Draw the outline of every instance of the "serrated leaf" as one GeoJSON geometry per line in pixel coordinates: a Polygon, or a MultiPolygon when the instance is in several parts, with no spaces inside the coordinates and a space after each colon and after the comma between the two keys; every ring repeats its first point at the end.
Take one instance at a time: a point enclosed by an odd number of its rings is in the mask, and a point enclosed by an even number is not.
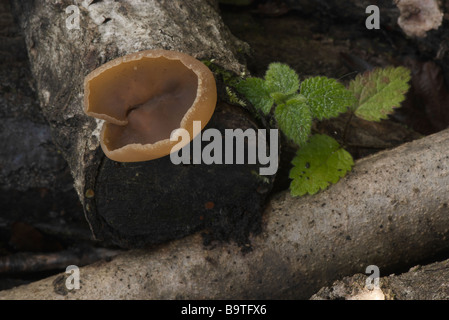
{"type": "Polygon", "coordinates": [[[356,116],[369,121],[379,121],[387,118],[388,114],[393,113],[395,107],[399,107],[401,103],[405,98],[405,93],[409,90],[410,71],[403,67],[390,67],[386,68],[377,68],[358,76],[350,82],[349,89],[358,101],[351,107],[356,116]]]}
{"type": "Polygon", "coordinates": [[[288,65],[280,63],[271,63],[265,75],[266,87],[270,93],[282,93],[286,95],[292,94],[298,91],[299,87],[299,79],[297,73],[292,69],[288,65]]]}
{"type": "Polygon", "coordinates": [[[288,95],[282,93],[276,92],[274,93],[270,93],[270,95],[274,100],[275,104],[280,105],[280,104],[284,104],[289,100],[299,96],[297,93],[292,94],[288,95]]]}
{"type": "Polygon", "coordinates": [[[273,105],[274,101],[271,97],[263,79],[257,78],[247,78],[247,79],[240,81],[236,86],[237,91],[245,96],[256,108],[260,110],[266,115],[270,112],[271,108],[273,105]]]}
{"type": "Polygon", "coordinates": [[[270,93],[270,97],[273,98],[274,102],[278,105],[283,104],[285,104],[287,99],[289,96],[279,92],[273,92],[275,93],[270,93]]]}
{"type": "Polygon", "coordinates": [[[269,113],[274,102],[273,98],[271,98],[267,88],[263,79],[257,78],[248,78],[239,82],[236,87],[237,91],[244,95],[253,106],[260,110],[266,115],[269,113]]]}
{"type": "Polygon", "coordinates": [[[339,83],[337,80],[321,76],[306,79],[301,84],[301,88],[300,93],[306,97],[314,118],[321,120],[323,119],[327,119],[338,116],[339,114],[347,111],[348,107],[352,105],[355,101],[353,94],[345,88],[343,84],[339,83]]]}
{"type": "Polygon", "coordinates": [[[312,120],[310,109],[306,103],[304,97],[298,95],[290,99],[286,103],[277,106],[274,114],[280,129],[289,139],[293,140],[296,144],[301,145],[307,140],[311,132],[312,120]]]}
{"type": "Polygon", "coordinates": [[[291,170],[289,176],[292,180],[290,187],[292,196],[301,196],[307,193],[314,194],[326,188],[331,184],[338,182],[340,178],[344,177],[354,164],[352,156],[346,150],[342,148],[336,140],[329,136],[316,134],[312,136],[307,144],[299,150],[292,162],[294,166],[291,170]]]}

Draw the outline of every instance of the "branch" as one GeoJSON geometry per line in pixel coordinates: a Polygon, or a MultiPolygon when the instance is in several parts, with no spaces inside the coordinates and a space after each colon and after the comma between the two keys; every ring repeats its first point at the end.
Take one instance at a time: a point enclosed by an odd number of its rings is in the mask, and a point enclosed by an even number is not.
{"type": "Polygon", "coordinates": [[[363,273],[368,265],[376,265],[384,272],[416,263],[448,249],[449,224],[448,193],[449,157],[446,152],[449,139],[449,129],[439,133],[357,161],[352,173],[332,187],[313,196],[293,198],[287,193],[282,193],[274,197],[264,215],[265,223],[263,232],[252,240],[253,250],[245,255],[234,244],[217,244],[212,248],[205,248],[198,234],[151,249],[130,251],[107,262],[96,263],[80,269],[81,288],[62,295],[58,293],[65,281],[54,281],[65,275],[58,275],[31,284],[0,292],[1,299],[119,299],[123,297],[134,299],[289,299],[308,298],[322,287],[343,276],[363,273]]]}

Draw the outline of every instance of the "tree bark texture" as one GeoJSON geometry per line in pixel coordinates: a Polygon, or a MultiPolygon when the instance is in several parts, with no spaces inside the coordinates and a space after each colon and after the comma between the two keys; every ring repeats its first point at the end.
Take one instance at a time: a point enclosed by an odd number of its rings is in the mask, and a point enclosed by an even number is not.
{"type": "Polygon", "coordinates": [[[365,272],[367,265],[377,265],[383,274],[412,265],[448,250],[449,222],[448,194],[449,168],[449,157],[447,150],[449,130],[408,143],[389,151],[384,151],[357,161],[353,170],[349,175],[327,190],[312,196],[293,198],[287,193],[280,193],[272,199],[264,215],[265,226],[261,234],[251,239],[253,248],[251,252],[244,254],[233,244],[218,243],[214,247],[204,248],[199,234],[146,250],[133,250],[107,261],[80,268],[81,289],[73,291],[63,291],[64,275],[60,275],[0,293],[0,298],[7,299],[247,299],[308,299],[321,288],[344,276],[365,272]]]}
{"type": "Polygon", "coordinates": [[[91,239],[90,231],[84,217],[83,211],[73,186],[73,180],[66,162],[53,142],[50,128],[41,113],[35,87],[35,83],[31,73],[24,38],[19,27],[14,21],[8,1],[0,0],[0,7],[0,160],[0,201],[1,205],[0,230],[2,237],[9,234],[11,224],[17,221],[23,221],[51,234],[66,238],[91,239]]]}

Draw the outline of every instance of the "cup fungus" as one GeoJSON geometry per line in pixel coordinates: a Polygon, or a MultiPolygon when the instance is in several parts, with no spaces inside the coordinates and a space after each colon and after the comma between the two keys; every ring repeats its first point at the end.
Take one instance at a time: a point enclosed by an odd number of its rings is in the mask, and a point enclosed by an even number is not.
{"type": "Polygon", "coordinates": [[[170,136],[173,131],[179,128],[186,129],[192,140],[197,132],[193,132],[193,121],[201,121],[201,130],[208,123],[215,109],[217,98],[216,84],[212,72],[202,63],[189,55],[179,52],[163,50],[148,50],[127,55],[110,61],[96,69],[86,76],[84,83],[84,108],[86,115],[105,120],[100,137],[100,144],[106,156],[114,161],[127,162],[146,161],[169,155],[175,145],[181,148],[190,141],[186,141],[183,145],[175,141],[170,141],[170,136]]]}

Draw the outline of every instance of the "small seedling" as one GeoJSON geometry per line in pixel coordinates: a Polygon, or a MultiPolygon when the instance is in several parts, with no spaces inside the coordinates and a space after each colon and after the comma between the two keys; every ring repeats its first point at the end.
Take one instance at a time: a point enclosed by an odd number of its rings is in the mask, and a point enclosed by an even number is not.
{"type": "Polygon", "coordinates": [[[379,121],[386,118],[405,98],[405,93],[409,90],[410,71],[402,67],[390,67],[383,69],[379,68],[360,74],[350,82],[348,88],[335,79],[320,76],[309,78],[300,83],[297,73],[287,65],[280,63],[271,63],[263,79],[254,77],[243,79],[234,86],[262,115],[267,116],[273,114],[279,128],[285,135],[289,139],[299,146],[297,153],[292,161],[293,167],[289,176],[292,180],[290,189],[293,196],[301,196],[307,194],[314,194],[336,182],[350,171],[354,163],[352,156],[332,137],[325,135],[312,135],[311,129],[313,120],[332,119],[347,111],[352,115],[370,121],[379,121]]]}

